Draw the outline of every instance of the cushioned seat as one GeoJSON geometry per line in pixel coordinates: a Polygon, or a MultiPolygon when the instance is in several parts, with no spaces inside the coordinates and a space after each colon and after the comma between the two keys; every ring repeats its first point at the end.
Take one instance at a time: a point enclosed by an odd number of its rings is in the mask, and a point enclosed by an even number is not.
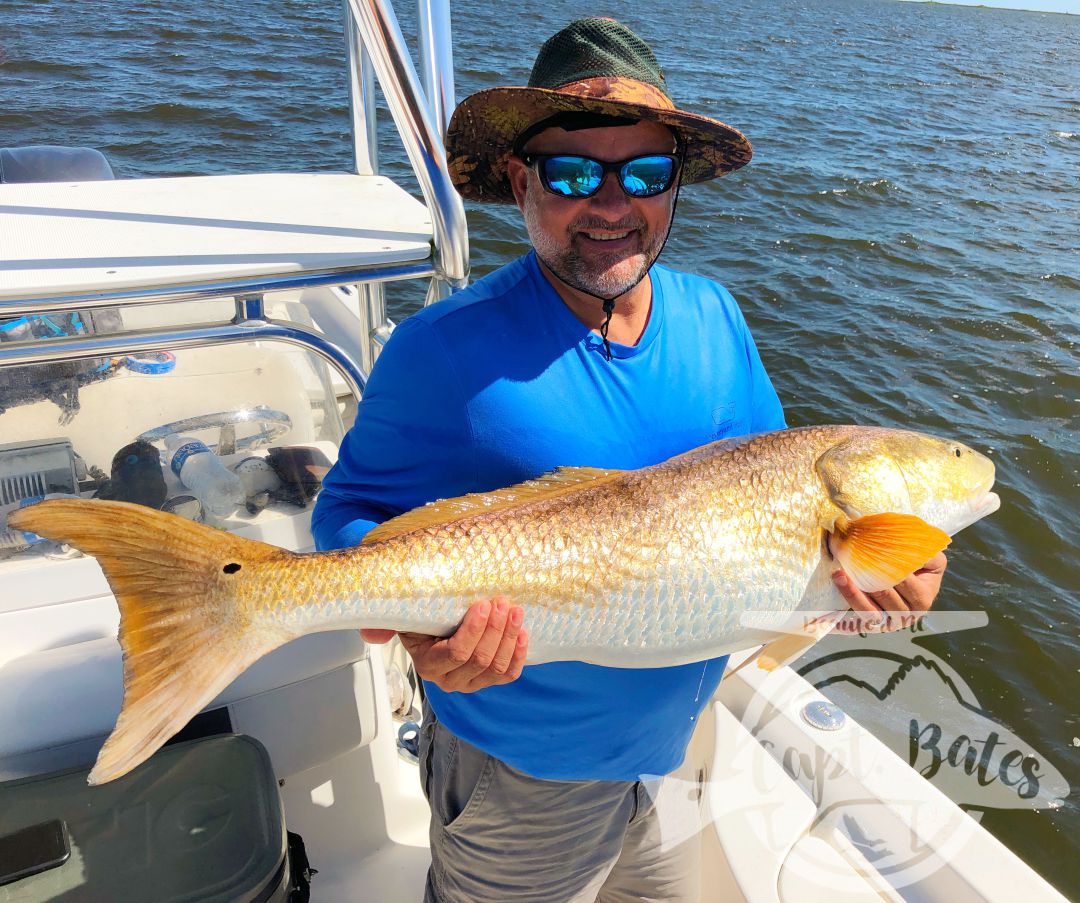
{"type": "Polygon", "coordinates": [[[30,183],[72,181],[94,181],[114,179],[114,173],[106,157],[100,152],[91,148],[41,145],[12,148],[0,148],[0,183],[30,183]]]}

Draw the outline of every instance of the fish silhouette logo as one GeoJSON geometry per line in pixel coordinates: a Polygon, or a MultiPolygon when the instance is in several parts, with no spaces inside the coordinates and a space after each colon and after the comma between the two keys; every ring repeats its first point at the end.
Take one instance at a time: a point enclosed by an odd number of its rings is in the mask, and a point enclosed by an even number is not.
{"type": "MultiPolygon", "coordinates": [[[[919,634],[919,627],[891,634],[836,636],[811,653],[795,670],[962,808],[976,814],[988,809],[1059,809],[1070,788],[1059,770],[1041,753],[984,709],[970,687],[952,666],[913,641],[919,634]]],[[[970,613],[981,624],[987,623],[985,613],[970,613]]]]}

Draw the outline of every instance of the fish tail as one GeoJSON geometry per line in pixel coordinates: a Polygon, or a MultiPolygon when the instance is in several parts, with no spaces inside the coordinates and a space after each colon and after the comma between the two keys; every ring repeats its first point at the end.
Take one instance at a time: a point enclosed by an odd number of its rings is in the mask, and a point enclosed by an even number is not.
{"type": "Polygon", "coordinates": [[[123,651],[124,683],[123,705],[115,727],[100,752],[88,783],[103,784],[127,773],[149,757],[254,661],[292,637],[282,630],[259,625],[250,606],[243,605],[238,593],[248,575],[260,565],[292,556],[289,552],[142,506],[113,501],[57,499],[22,509],[9,516],[9,526],[70,544],[97,559],[117,599],[120,612],[119,641],[123,651]]]}

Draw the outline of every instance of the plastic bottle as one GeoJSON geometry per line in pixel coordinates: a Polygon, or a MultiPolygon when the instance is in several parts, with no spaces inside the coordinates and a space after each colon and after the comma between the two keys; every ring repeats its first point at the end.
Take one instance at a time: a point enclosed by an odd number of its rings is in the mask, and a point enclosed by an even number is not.
{"type": "Polygon", "coordinates": [[[244,488],[240,478],[226,467],[214,453],[201,441],[191,437],[170,435],[165,438],[168,460],[171,468],[185,486],[202,504],[207,511],[217,516],[225,516],[234,512],[245,500],[244,488]]]}

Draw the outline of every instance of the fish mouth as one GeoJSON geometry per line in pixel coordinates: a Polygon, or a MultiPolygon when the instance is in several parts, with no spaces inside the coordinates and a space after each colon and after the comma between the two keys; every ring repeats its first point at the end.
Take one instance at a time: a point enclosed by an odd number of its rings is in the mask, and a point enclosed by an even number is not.
{"type": "Polygon", "coordinates": [[[967,528],[983,518],[997,511],[1001,504],[1000,497],[988,488],[979,492],[970,498],[968,502],[966,515],[960,515],[960,519],[952,523],[947,530],[950,535],[954,535],[961,530],[967,528]]]}
{"type": "Polygon", "coordinates": [[[992,471],[989,476],[978,488],[976,495],[970,500],[969,505],[973,514],[977,519],[995,512],[999,509],[1001,504],[999,496],[992,490],[995,483],[995,475],[992,471]]]}
{"type": "Polygon", "coordinates": [[[979,519],[995,512],[1000,508],[1001,503],[1000,498],[995,492],[987,490],[974,499],[971,504],[972,515],[977,519],[979,519]]]}

